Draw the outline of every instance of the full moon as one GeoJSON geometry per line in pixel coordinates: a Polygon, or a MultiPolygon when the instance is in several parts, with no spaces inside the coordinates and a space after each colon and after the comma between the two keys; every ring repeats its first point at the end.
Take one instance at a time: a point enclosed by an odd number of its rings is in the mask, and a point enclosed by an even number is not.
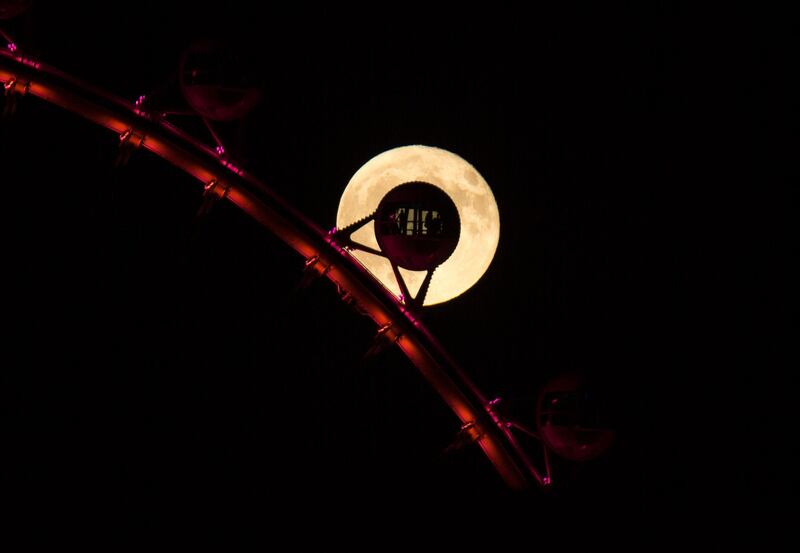
{"type": "MultiPolygon", "coordinates": [[[[497,249],[500,228],[498,208],[492,192],[485,180],[473,166],[457,155],[445,150],[429,146],[413,145],[388,150],[371,159],[356,172],[347,185],[340,200],[336,221],[337,228],[344,228],[374,213],[381,200],[390,190],[404,183],[415,181],[425,182],[438,187],[447,193],[456,205],[461,223],[460,239],[452,255],[435,270],[423,305],[433,305],[447,301],[461,294],[474,285],[487,270],[497,249]]],[[[356,249],[350,253],[388,289],[399,298],[400,291],[388,259],[356,249]]],[[[374,231],[374,224],[371,222],[352,234],[353,241],[380,250],[374,231]]],[[[415,295],[425,276],[425,271],[411,271],[400,268],[400,271],[411,293],[415,295]]]]}

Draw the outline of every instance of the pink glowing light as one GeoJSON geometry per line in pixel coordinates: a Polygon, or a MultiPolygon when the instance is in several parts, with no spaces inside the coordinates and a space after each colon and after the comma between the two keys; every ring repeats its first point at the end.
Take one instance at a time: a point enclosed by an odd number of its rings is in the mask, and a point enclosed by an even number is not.
{"type": "Polygon", "coordinates": [[[13,53],[14,52],[16,52],[17,48],[16,44],[13,42],[8,42],[7,47],[8,50],[13,53]]]}
{"type": "Polygon", "coordinates": [[[141,116],[146,116],[147,114],[146,110],[142,109],[146,99],[146,95],[141,95],[135,100],[134,107],[134,113],[141,116]]]}
{"type": "Polygon", "coordinates": [[[33,59],[27,58],[21,56],[17,56],[15,59],[19,62],[35,69],[39,69],[41,65],[40,63],[33,59]]]}
{"type": "Polygon", "coordinates": [[[244,175],[244,170],[239,167],[231,162],[224,159],[222,159],[222,165],[224,166],[236,174],[240,176],[244,175]]]}

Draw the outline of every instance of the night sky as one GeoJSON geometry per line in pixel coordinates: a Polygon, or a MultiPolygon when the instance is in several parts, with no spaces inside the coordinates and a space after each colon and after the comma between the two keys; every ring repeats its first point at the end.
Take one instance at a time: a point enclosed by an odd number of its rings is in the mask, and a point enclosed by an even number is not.
{"type": "MultiPolygon", "coordinates": [[[[136,152],[127,166],[116,169],[117,137],[36,98],[23,98],[15,117],[0,122],[0,181],[3,191],[5,361],[2,368],[4,485],[18,491],[17,509],[34,517],[87,504],[111,519],[130,517],[155,526],[179,516],[259,522],[268,506],[310,521],[343,511],[343,497],[354,498],[363,511],[389,509],[407,501],[450,514],[493,509],[625,517],[633,513],[759,504],[762,498],[797,492],[798,479],[789,459],[796,446],[796,376],[789,345],[796,340],[796,316],[789,290],[794,208],[784,170],[797,103],[789,88],[790,28],[741,13],[701,14],[675,7],[484,13],[462,6],[456,17],[419,6],[372,13],[364,24],[332,7],[291,14],[238,7],[219,13],[190,8],[165,12],[160,2],[140,2],[125,9],[38,5],[22,18],[0,24],[45,62],[128,99],[155,92],[182,110],[176,72],[182,49],[197,38],[237,39],[265,82],[263,101],[242,125],[219,126],[242,165],[325,229],[334,225],[339,196],[353,173],[372,156],[397,145],[424,144],[452,150],[473,164],[490,183],[500,209],[501,235],[497,256],[483,279],[462,297],[426,311],[424,321],[490,398],[500,396],[517,418],[533,425],[537,392],[554,375],[581,370],[603,385],[618,436],[607,456],[582,465],[555,460],[556,491],[511,495],[477,447],[444,454],[460,424],[399,350],[362,362],[376,329],[371,321],[344,305],[327,279],[296,291],[305,260],[230,204],[218,204],[202,222],[193,218],[201,202],[201,185],[148,152],[136,152]]],[[[206,139],[196,119],[175,117],[172,121],[206,139]]]]}

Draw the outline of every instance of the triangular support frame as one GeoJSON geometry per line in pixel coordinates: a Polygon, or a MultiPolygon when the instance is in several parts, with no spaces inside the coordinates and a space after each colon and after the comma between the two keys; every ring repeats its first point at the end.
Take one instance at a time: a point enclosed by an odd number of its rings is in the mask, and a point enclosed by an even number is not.
{"type": "Polygon", "coordinates": [[[423,281],[416,295],[412,295],[401,273],[397,263],[380,250],[353,240],[352,235],[369,223],[374,221],[377,211],[355,222],[340,229],[334,228],[329,234],[330,240],[349,250],[358,250],[382,257],[389,261],[396,281],[401,292],[400,299],[407,309],[417,315],[421,312],[434,272],[437,267],[427,270],[423,281]]]}

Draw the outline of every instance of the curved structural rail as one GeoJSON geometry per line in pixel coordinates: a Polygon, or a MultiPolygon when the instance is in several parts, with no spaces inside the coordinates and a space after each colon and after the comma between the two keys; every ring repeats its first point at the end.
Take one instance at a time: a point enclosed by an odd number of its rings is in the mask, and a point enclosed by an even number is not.
{"type": "Polygon", "coordinates": [[[382,335],[396,344],[417,368],[462,422],[463,426],[480,446],[507,485],[514,489],[525,489],[532,481],[544,485],[549,484],[549,478],[542,478],[512,434],[509,425],[498,416],[489,402],[456,362],[436,340],[427,328],[375,279],[333,238],[256,178],[221,158],[210,148],[158,117],[141,110],[139,104],[126,102],[43,64],[9,51],[0,51],[0,79],[7,95],[30,94],[79,115],[118,134],[127,147],[145,148],[202,182],[206,191],[230,201],[306,258],[307,270],[316,271],[335,283],[343,297],[372,318],[382,335]]]}

